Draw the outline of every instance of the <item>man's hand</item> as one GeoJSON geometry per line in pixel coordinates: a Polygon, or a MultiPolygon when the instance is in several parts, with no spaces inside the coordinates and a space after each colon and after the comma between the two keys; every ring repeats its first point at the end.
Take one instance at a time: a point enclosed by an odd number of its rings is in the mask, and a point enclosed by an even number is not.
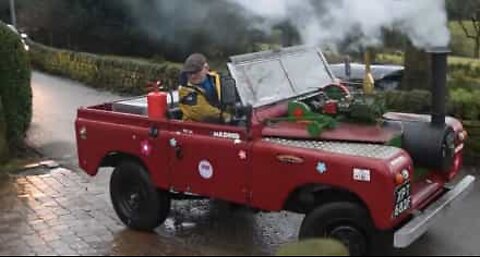
{"type": "Polygon", "coordinates": [[[227,113],[223,113],[223,120],[225,124],[231,124],[233,120],[233,118],[231,114],[227,113]]]}

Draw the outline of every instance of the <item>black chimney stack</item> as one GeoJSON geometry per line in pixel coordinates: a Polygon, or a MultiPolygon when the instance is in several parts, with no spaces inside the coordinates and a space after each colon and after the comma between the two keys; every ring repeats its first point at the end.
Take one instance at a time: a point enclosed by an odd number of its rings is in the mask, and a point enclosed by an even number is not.
{"type": "Polygon", "coordinates": [[[428,53],[431,54],[432,81],[432,125],[437,126],[445,126],[446,109],[447,85],[448,61],[448,56],[450,52],[449,48],[444,47],[435,48],[429,49],[428,53]]]}

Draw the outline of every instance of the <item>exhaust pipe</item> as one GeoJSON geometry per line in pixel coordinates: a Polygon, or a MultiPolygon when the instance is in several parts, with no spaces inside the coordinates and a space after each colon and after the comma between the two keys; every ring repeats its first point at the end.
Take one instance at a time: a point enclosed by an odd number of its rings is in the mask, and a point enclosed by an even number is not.
{"type": "Polygon", "coordinates": [[[411,156],[416,166],[447,173],[451,171],[454,163],[455,149],[455,133],[453,129],[446,124],[446,109],[447,87],[447,69],[448,71],[447,59],[450,52],[447,48],[434,48],[427,51],[431,57],[431,79],[432,103],[431,122],[413,121],[401,121],[402,123],[404,132],[403,137],[403,147],[411,156]]]}
{"type": "Polygon", "coordinates": [[[448,56],[451,51],[447,48],[442,47],[440,48],[433,48],[427,51],[431,56],[431,69],[432,101],[432,120],[431,122],[433,126],[444,127],[445,125],[446,110],[447,84],[448,62],[448,56]]]}

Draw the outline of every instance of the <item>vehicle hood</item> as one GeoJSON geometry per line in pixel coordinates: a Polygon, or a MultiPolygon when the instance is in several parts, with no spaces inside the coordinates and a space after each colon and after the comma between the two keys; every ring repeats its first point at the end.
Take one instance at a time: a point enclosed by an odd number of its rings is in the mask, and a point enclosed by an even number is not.
{"type": "Polygon", "coordinates": [[[385,128],[378,125],[353,124],[351,123],[338,123],[336,127],[333,129],[326,130],[317,137],[313,137],[308,133],[307,128],[308,124],[303,123],[285,122],[278,122],[280,123],[271,124],[265,127],[262,131],[262,136],[267,137],[287,138],[294,139],[315,139],[327,141],[358,142],[358,143],[387,144],[399,136],[401,136],[401,130],[393,128],[385,128]]]}

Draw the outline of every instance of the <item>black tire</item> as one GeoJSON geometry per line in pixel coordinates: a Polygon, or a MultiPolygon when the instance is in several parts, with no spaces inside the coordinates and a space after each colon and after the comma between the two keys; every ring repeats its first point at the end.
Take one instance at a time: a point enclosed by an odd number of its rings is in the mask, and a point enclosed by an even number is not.
{"type": "Polygon", "coordinates": [[[374,231],[370,217],[367,211],[362,207],[357,204],[348,202],[339,202],[335,203],[328,203],[315,209],[306,216],[301,226],[299,240],[315,238],[332,238],[340,241],[346,246],[352,256],[363,256],[372,254],[372,242],[374,231]]]}
{"type": "Polygon", "coordinates": [[[170,211],[171,204],[171,200],[168,193],[157,189],[151,181],[148,173],[143,166],[137,163],[128,161],[129,162],[123,162],[115,168],[110,181],[110,193],[113,206],[118,216],[125,225],[131,229],[143,231],[152,231],[166,220],[170,211]]]}

